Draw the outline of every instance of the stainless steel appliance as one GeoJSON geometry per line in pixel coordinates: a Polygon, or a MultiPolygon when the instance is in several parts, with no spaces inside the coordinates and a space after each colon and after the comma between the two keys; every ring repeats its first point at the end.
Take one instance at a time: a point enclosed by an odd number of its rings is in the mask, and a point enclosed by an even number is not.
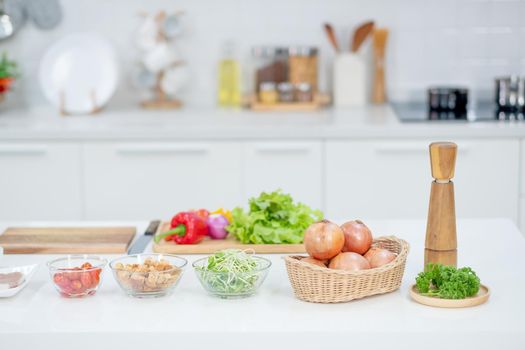
{"type": "Polygon", "coordinates": [[[468,104],[468,89],[460,87],[433,87],[428,89],[427,93],[428,97],[428,109],[430,114],[432,114],[431,119],[439,119],[441,114],[447,115],[451,113],[460,116],[466,116],[468,104]]]}
{"type": "Polygon", "coordinates": [[[502,121],[525,121],[525,78],[511,77],[496,78],[496,85],[495,100],[491,101],[479,101],[477,102],[469,101],[468,89],[459,87],[434,87],[427,90],[427,102],[392,103],[392,105],[401,122],[426,122],[430,121],[449,122],[479,122],[502,121]]]}
{"type": "Polygon", "coordinates": [[[506,77],[502,77],[495,79],[495,100],[497,111],[502,114],[508,113],[519,114],[523,115],[525,111],[525,77],[513,76],[506,77]]]}

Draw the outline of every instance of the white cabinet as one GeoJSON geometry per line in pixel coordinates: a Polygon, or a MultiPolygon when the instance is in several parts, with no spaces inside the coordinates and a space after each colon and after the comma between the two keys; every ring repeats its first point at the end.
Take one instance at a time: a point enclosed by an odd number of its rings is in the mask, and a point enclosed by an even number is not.
{"type": "Polygon", "coordinates": [[[248,142],[244,144],[243,179],[245,199],[244,206],[248,197],[256,196],[263,191],[272,191],[280,188],[286,193],[290,193],[295,200],[302,202],[313,208],[323,209],[323,142],[272,142],[248,142]]]}
{"type": "MultiPolygon", "coordinates": [[[[521,183],[520,184],[521,190],[521,194],[524,195],[525,195],[525,140],[524,138],[521,142],[521,168],[520,179],[521,183]]],[[[521,221],[523,222],[523,225],[525,225],[525,222],[521,221]]]]}
{"type": "Polygon", "coordinates": [[[524,195],[521,199],[520,206],[520,224],[519,222],[521,232],[525,237],[525,197],[524,195]]]}
{"type": "MultiPolygon", "coordinates": [[[[368,141],[328,141],[326,147],[326,214],[335,218],[391,219],[426,218],[431,180],[428,145],[432,140],[421,140],[405,141],[372,140],[368,141]]],[[[456,175],[454,179],[456,198],[456,212],[458,218],[473,217],[508,217],[517,222],[518,211],[519,145],[518,140],[472,140],[451,140],[458,144],[459,150],[456,165],[456,175]]]]}
{"type": "Polygon", "coordinates": [[[91,219],[168,219],[178,211],[202,207],[211,209],[221,206],[230,207],[241,203],[241,152],[238,144],[225,142],[212,142],[157,143],[151,142],[117,143],[86,144],[84,148],[86,205],[86,218],[91,219]]]}
{"type": "Polygon", "coordinates": [[[82,218],[80,148],[79,144],[59,143],[46,143],[16,142],[10,143],[2,142],[0,148],[0,220],[59,220],[66,219],[77,220],[82,218]]]}

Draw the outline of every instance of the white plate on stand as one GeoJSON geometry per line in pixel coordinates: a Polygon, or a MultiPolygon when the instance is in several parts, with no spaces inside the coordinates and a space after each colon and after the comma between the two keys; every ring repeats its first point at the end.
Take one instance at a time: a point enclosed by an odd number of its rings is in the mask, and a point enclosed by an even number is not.
{"type": "Polygon", "coordinates": [[[89,33],[74,33],[63,38],[51,46],[46,52],[41,61],[39,73],[40,85],[44,94],[49,101],[62,112],[72,114],[82,114],[93,113],[106,105],[116,90],[118,82],[118,62],[116,53],[109,41],[100,35],[89,33]]]}

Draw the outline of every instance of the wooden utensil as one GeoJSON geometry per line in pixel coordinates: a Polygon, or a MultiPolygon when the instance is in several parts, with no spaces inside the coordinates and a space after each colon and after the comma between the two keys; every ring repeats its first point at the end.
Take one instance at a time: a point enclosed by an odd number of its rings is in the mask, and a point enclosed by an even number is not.
{"type": "Polygon", "coordinates": [[[430,154],[432,178],[436,179],[432,182],[428,215],[425,245],[425,266],[429,263],[440,263],[446,265],[456,266],[457,262],[457,248],[456,225],[454,191],[454,185],[451,180],[454,175],[457,150],[457,144],[450,142],[436,142],[430,144],[429,148],[430,154]]]}
{"type": "Polygon", "coordinates": [[[385,54],[386,46],[388,35],[388,29],[384,28],[375,28],[373,32],[373,40],[374,62],[374,76],[372,96],[372,101],[377,104],[381,104],[386,102],[385,81],[385,54]]]}
{"type": "Polygon", "coordinates": [[[357,52],[363,43],[369,35],[373,32],[374,28],[374,23],[373,21],[369,21],[364,23],[357,27],[352,38],[351,37],[350,49],[351,47],[351,52],[357,52]]]}
{"type": "Polygon", "coordinates": [[[340,50],[335,33],[335,31],[330,23],[325,23],[323,26],[326,33],[329,41],[334,49],[335,49],[336,53],[338,53],[341,51],[340,50]]]}
{"type": "Polygon", "coordinates": [[[416,285],[413,285],[410,290],[410,295],[414,301],[424,305],[443,308],[462,308],[476,306],[484,303],[488,300],[490,295],[490,291],[488,287],[481,285],[478,294],[474,296],[463,299],[443,299],[435,297],[431,297],[422,295],[417,292],[416,285]]]}
{"type": "Polygon", "coordinates": [[[0,237],[0,244],[4,249],[4,254],[86,254],[90,253],[105,254],[115,254],[126,253],[128,247],[135,235],[136,231],[136,227],[42,227],[38,228],[28,227],[11,227],[6,229],[0,237]]]}
{"type": "MultiPolygon", "coordinates": [[[[153,247],[153,251],[157,253],[184,254],[210,254],[223,249],[249,249],[259,254],[273,254],[304,253],[305,251],[304,244],[242,244],[232,236],[225,239],[214,240],[207,237],[203,241],[197,244],[176,244],[173,242],[167,242],[163,240],[158,243],[154,243],[153,247]]],[[[157,234],[163,233],[169,230],[170,226],[170,223],[164,222],[159,227],[157,234]]]]}

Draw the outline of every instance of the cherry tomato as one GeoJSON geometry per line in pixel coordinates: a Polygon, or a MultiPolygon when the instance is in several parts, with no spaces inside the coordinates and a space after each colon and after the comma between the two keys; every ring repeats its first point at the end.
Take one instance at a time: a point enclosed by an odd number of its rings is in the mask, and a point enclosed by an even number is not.
{"type": "Polygon", "coordinates": [[[83,270],[77,267],[69,270],[70,272],[67,273],[69,279],[72,280],[79,280],[80,278],[81,272],[79,272],[83,270]]]}
{"type": "Polygon", "coordinates": [[[91,269],[93,267],[89,262],[85,262],[85,263],[81,265],[81,269],[91,269]]]}
{"type": "Polygon", "coordinates": [[[83,287],[87,289],[94,287],[93,282],[92,277],[90,272],[84,272],[82,273],[81,274],[80,281],[83,287]]]}
{"type": "Polygon", "coordinates": [[[53,280],[59,287],[63,287],[69,285],[69,281],[66,276],[62,273],[57,273],[53,276],[53,280]]]}
{"type": "Polygon", "coordinates": [[[73,293],[73,289],[69,286],[65,286],[61,288],[61,291],[63,295],[68,296],[73,293]]]}
{"type": "Polygon", "coordinates": [[[98,285],[100,281],[100,277],[101,269],[95,269],[90,272],[91,275],[92,285],[94,287],[98,285]]]}
{"type": "Polygon", "coordinates": [[[74,291],[75,289],[75,292],[82,292],[80,291],[84,288],[83,287],[82,283],[78,280],[75,280],[71,281],[71,286],[74,291]]]}

